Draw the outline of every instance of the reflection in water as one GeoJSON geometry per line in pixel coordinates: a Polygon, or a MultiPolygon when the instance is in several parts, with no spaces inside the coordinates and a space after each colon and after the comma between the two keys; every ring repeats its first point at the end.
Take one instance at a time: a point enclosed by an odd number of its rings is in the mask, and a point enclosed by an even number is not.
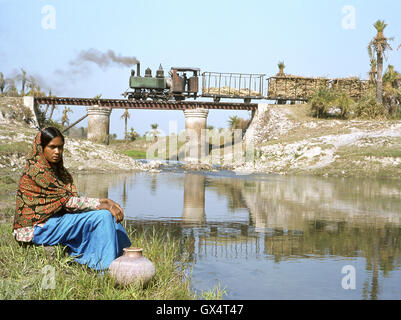
{"type": "Polygon", "coordinates": [[[156,194],[157,186],[157,177],[156,175],[152,175],[151,186],[151,192],[153,195],[156,194]]]}
{"type": "Polygon", "coordinates": [[[184,199],[182,219],[183,223],[192,223],[201,224],[206,221],[205,208],[205,182],[206,178],[204,175],[194,174],[185,174],[184,179],[184,199]]]}
{"type": "Polygon", "coordinates": [[[122,206],[125,207],[126,207],[127,203],[127,180],[125,176],[124,179],[123,185],[122,202],[122,206]]]}
{"type": "Polygon", "coordinates": [[[74,179],[77,185],[78,191],[81,195],[84,195],[88,197],[99,198],[108,198],[108,192],[110,185],[110,177],[107,175],[81,175],[74,179]]]}
{"type": "MultiPolygon", "coordinates": [[[[131,220],[136,226],[168,228],[183,241],[185,249],[193,259],[195,266],[206,260],[207,275],[212,274],[221,261],[225,261],[234,268],[240,264],[247,266],[268,260],[278,263],[296,261],[300,263],[293,272],[301,272],[304,261],[324,261],[331,265],[333,257],[338,259],[363,258],[366,262],[361,284],[356,299],[375,299],[383,297],[383,283],[385,278],[392,278],[390,272],[401,269],[401,215],[400,211],[401,183],[395,180],[326,179],[311,177],[295,177],[257,176],[231,177],[169,172],[156,175],[142,174],[105,176],[81,176],[76,178],[78,190],[83,191],[89,196],[114,195],[116,201],[122,196],[124,208],[136,208],[131,220]]],[[[263,298],[265,287],[257,288],[257,281],[253,292],[261,291],[257,298],[263,298]]],[[[401,292],[390,293],[390,298],[401,298],[401,292]]],[[[224,285],[229,285],[234,278],[227,278],[224,285]]],[[[266,270],[261,278],[268,278],[270,273],[266,270]]],[[[243,292],[240,298],[247,298],[248,292],[243,292]]],[[[244,270],[238,277],[248,277],[244,270]]],[[[340,287],[338,295],[341,300],[343,292],[340,287]]],[[[247,290],[240,287],[235,290],[247,290]]],[[[322,285],[321,294],[325,291],[322,285]]],[[[400,280],[399,274],[395,281],[400,280]]],[[[225,271],[220,276],[225,277],[225,271]]]]}

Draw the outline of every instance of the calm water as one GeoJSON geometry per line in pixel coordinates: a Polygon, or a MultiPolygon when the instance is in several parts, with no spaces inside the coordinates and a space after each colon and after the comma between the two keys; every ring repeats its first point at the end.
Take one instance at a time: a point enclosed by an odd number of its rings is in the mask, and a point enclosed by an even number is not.
{"type": "Polygon", "coordinates": [[[388,180],[358,180],[352,179],[256,175],[242,176],[227,172],[205,173],[189,173],[178,170],[168,170],[157,174],[141,173],[122,175],[95,175],[74,177],[81,193],[95,197],[108,197],[120,203],[125,210],[126,219],[141,227],[153,226],[172,229],[176,236],[186,240],[188,250],[194,262],[192,277],[192,287],[196,290],[208,290],[218,284],[228,292],[224,299],[401,299],[401,182],[388,180]]]}

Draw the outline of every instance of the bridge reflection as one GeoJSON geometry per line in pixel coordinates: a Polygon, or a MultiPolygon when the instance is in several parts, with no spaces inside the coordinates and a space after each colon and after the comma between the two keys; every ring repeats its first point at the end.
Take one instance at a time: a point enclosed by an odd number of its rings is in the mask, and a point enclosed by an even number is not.
{"type": "MultiPolygon", "coordinates": [[[[156,228],[169,229],[172,235],[181,241],[184,249],[193,260],[211,257],[236,260],[250,258],[271,259],[277,262],[288,260],[307,259],[324,259],[328,257],[363,257],[366,261],[366,268],[371,278],[364,283],[365,298],[375,299],[378,294],[378,277],[380,269],[384,276],[399,267],[401,260],[401,216],[399,201],[401,194],[401,184],[396,180],[365,180],[325,179],[310,177],[301,177],[235,178],[213,177],[200,174],[187,173],[170,177],[167,182],[154,175],[149,186],[149,192],[157,192],[161,184],[169,186],[175,185],[182,194],[181,204],[177,204],[176,210],[181,212],[180,218],[148,219],[135,218],[135,221],[126,221],[138,228],[156,228]],[[209,194],[226,199],[226,211],[223,218],[214,211],[208,209],[209,194]],[[247,212],[248,219],[239,218],[238,212],[247,212]]],[[[129,198],[134,196],[126,176],[113,176],[108,182],[105,175],[99,193],[105,195],[108,188],[123,184],[122,196],[126,204],[130,202],[129,198]]],[[[80,184],[90,191],[93,184],[81,179],[80,184]]],[[[140,183],[142,189],[146,186],[139,180],[131,183],[140,183]]],[[[163,204],[158,204],[159,211],[163,209],[163,204]]]]}

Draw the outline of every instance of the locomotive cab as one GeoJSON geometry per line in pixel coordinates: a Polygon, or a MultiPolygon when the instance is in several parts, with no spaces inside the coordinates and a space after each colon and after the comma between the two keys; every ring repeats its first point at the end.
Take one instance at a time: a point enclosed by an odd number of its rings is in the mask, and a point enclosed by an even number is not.
{"type": "Polygon", "coordinates": [[[171,80],[171,86],[170,90],[174,96],[175,100],[182,100],[186,98],[192,98],[196,99],[198,93],[199,85],[198,74],[200,73],[200,69],[196,68],[181,68],[173,67],[170,72],[171,80]],[[188,79],[187,72],[192,72],[192,74],[188,79]]]}

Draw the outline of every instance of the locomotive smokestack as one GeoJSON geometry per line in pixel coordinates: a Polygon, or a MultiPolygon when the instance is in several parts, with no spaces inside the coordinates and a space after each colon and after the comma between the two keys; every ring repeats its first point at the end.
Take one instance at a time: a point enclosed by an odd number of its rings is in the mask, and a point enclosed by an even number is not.
{"type": "Polygon", "coordinates": [[[140,63],[138,60],[137,65],[137,77],[140,77],[140,63]]]}

